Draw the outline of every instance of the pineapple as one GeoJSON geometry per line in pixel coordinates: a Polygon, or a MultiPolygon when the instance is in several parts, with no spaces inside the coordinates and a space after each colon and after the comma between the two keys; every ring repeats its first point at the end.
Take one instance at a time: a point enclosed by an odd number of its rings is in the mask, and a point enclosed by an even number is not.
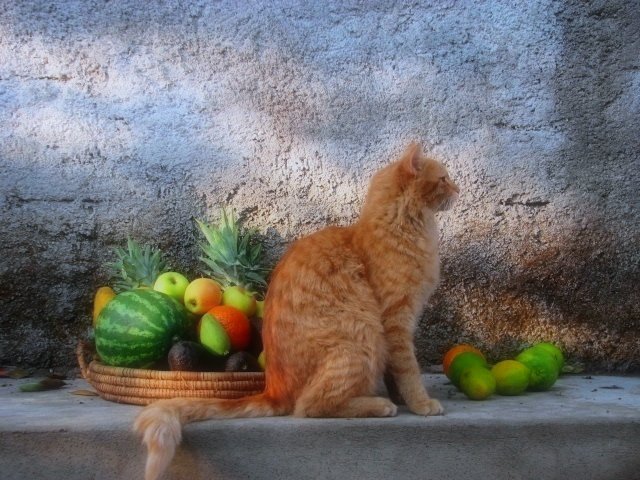
{"type": "Polygon", "coordinates": [[[257,230],[241,230],[234,217],[233,213],[229,216],[223,208],[220,223],[216,226],[195,220],[206,241],[201,242],[200,246],[204,255],[199,258],[210,268],[205,272],[219,283],[225,289],[231,286],[239,286],[251,292],[262,294],[266,290],[267,284],[266,277],[270,270],[263,262],[261,245],[255,237],[257,230]]]}
{"type": "Polygon", "coordinates": [[[147,245],[142,246],[130,238],[127,238],[127,251],[119,247],[115,248],[115,252],[119,260],[106,264],[111,272],[114,290],[118,293],[136,288],[145,287],[152,288],[155,281],[159,275],[167,270],[167,266],[165,262],[162,258],[162,252],[147,245]]]}

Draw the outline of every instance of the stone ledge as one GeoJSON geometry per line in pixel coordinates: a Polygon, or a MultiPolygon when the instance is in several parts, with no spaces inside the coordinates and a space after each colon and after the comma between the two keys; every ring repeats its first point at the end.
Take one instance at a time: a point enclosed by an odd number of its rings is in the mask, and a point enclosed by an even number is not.
{"type": "MultiPolygon", "coordinates": [[[[421,418],[402,410],[396,418],[355,420],[271,418],[211,421],[187,426],[181,446],[167,478],[272,479],[369,479],[482,478],[501,479],[528,478],[636,478],[640,469],[640,380],[636,377],[593,376],[564,376],[551,391],[515,397],[495,397],[482,403],[469,401],[451,386],[443,375],[426,375],[425,380],[433,395],[443,401],[448,413],[442,417],[421,418]]],[[[43,478],[52,479],[142,479],[144,449],[129,430],[139,407],[110,403],[99,398],[70,395],[73,390],[90,387],[82,380],[75,380],[62,390],[29,394],[17,392],[17,386],[24,381],[5,381],[9,385],[0,389],[0,471],[5,479],[43,478]]]]}

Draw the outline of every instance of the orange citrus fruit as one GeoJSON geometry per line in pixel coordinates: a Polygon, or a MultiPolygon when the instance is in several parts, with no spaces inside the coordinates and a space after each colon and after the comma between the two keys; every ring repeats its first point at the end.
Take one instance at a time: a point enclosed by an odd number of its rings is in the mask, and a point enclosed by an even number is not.
{"type": "Polygon", "coordinates": [[[251,337],[251,326],[248,317],[241,311],[233,307],[224,305],[219,305],[210,309],[207,313],[213,316],[226,330],[231,342],[232,349],[237,351],[246,349],[249,345],[251,337]]]}
{"type": "Polygon", "coordinates": [[[444,373],[448,376],[449,369],[453,361],[458,354],[465,352],[473,352],[479,355],[484,358],[484,356],[481,351],[474,347],[470,345],[466,344],[459,344],[449,349],[446,353],[443,359],[443,365],[444,373]]]}
{"type": "Polygon", "coordinates": [[[455,386],[459,386],[460,378],[464,371],[472,367],[480,367],[487,368],[487,363],[483,356],[479,355],[475,352],[467,351],[459,354],[455,357],[450,366],[449,371],[447,376],[455,386]]]}
{"type": "Polygon", "coordinates": [[[480,366],[473,366],[464,370],[460,377],[460,388],[467,397],[472,400],[484,400],[493,394],[496,389],[496,381],[494,377],[488,369],[480,366]]]}

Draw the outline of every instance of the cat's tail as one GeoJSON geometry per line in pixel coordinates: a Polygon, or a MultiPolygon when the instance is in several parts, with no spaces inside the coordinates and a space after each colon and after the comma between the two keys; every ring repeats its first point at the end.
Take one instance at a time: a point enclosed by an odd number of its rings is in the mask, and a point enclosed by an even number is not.
{"type": "Polygon", "coordinates": [[[157,401],[144,408],[137,417],[134,423],[134,431],[141,436],[148,451],[145,474],[145,480],[155,480],[159,478],[169,465],[182,438],[182,425],[192,422],[215,418],[237,418],[262,417],[284,415],[289,413],[290,408],[262,393],[257,395],[236,399],[170,399],[157,401]]]}

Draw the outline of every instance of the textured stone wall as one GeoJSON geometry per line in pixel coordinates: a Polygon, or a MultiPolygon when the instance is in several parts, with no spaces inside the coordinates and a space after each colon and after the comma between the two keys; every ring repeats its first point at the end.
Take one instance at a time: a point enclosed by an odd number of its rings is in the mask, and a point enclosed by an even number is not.
{"type": "Polygon", "coordinates": [[[126,235],[163,247],[175,268],[193,275],[199,270],[193,217],[214,218],[221,205],[231,205],[247,223],[265,233],[271,259],[275,261],[290,240],[329,224],[347,224],[357,216],[369,177],[414,138],[447,164],[464,193],[456,209],[442,215],[443,282],[420,324],[416,341],[421,363],[436,362],[452,342],[470,340],[499,358],[534,340],[559,341],[573,361],[583,361],[589,368],[628,371],[640,369],[640,303],[638,191],[640,175],[640,4],[637,0],[587,1],[277,2],[1,0],[0,4],[0,363],[47,365],[73,364],[73,346],[89,324],[92,292],[107,279],[102,263],[112,258],[111,247],[123,244],[126,235]]]}

